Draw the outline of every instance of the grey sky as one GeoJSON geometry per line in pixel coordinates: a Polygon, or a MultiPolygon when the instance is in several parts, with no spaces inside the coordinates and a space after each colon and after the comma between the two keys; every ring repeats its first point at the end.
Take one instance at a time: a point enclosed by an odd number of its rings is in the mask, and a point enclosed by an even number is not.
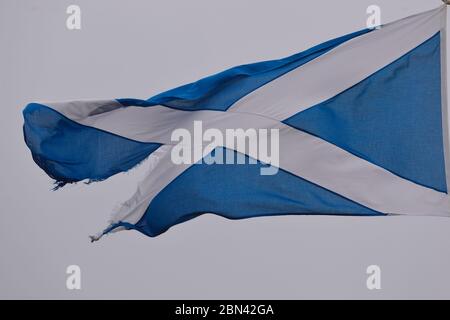
{"type": "MultiPolygon", "coordinates": [[[[0,92],[2,108],[0,144],[2,166],[0,224],[0,298],[237,298],[359,298],[368,299],[391,298],[450,298],[450,219],[430,217],[390,217],[376,218],[304,216],[274,217],[231,221],[209,214],[175,227],[157,238],[148,238],[136,232],[123,232],[109,236],[94,244],[89,243],[88,236],[105,227],[114,205],[130,197],[146,169],[146,163],[128,173],[115,176],[107,181],[90,185],[78,184],[51,193],[51,179],[35,165],[23,141],[21,109],[30,101],[133,97],[147,98],[157,93],[239,64],[283,57],[330,39],[365,27],[367,6],[375,2],[363,0],[324,1],[198,0],[183,1],[151,0],[118,1],[114,0],[29,1],[0,0],[0,92]],[[82,11],[82,30],[70,31],[66,29],[66,9],[69,4],[78,4],[82,11]],[[366,287],[366,267],[372,264],[380,265],[382,272],[382,290],[369,291],[366,287]],[[66,266],[78,264],[82,271],[82,290],[66,290],[66,266]]],[[[377,0],[382,10],[382,22],[388,22],[438,6],[442,1],[404,0],[377,0]]]]}

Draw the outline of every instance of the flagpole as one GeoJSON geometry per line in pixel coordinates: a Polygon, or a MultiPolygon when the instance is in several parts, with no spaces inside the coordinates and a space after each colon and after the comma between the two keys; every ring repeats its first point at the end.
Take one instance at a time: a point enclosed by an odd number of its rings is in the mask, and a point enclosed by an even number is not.
{"type": "Polygon", "coordinates": [[[442,22],[441,37],[441,77],[442,121],[444,134],[443,134],[445,166],[446,176],[446,182],[447,186],[450,186],[450,130],[449,126],[450,122],[450,114],[448,108],[448,89],[447,85],[448,81],[447,76],[447,15],[448,13],[447,6],[450,5],[450,0],[442,0],[445,6],[445,14],[444,18],[442,22]]]}

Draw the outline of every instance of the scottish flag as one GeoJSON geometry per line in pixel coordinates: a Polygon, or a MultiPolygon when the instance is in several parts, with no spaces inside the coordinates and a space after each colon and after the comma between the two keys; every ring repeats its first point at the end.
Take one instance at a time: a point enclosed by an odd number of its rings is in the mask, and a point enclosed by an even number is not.
{"type": "Polygon", "coordinates": [[[445,54],[446,7],[442,7],[400,20],[372,30],[366,29],[324,43],[286,58],[238,66],[189,84],[162,93],[147,100],[131,99],[30,103],[24,110],[24,137],[34,160],[57,183],[57,187],[84,180],[99,181],[134,167],[148,157],[152,168],[133,196],[114,212],[110,226],[92,240],[112,231],[134,229],[150,236],[157,236],[172,226],[206,213],[214,213],[230,219],[289,214],[358,215],[364,216],[409,215],[450,216],[450,201],[447,190],[449,183],[449,143],[445,54]],[[209,144],[205,152],[192,152],[192,163],[175,163],[172,158],[175,145],[172,134],[181,127],[194,134],[196,122],[203,124],[203,129],[278,130],[279,156],[276,174],[261,175],[261,169],[270,165],[256,153],[236,148],[219,141],[209,144]],[[225,151],[246,157],[246,163],[205,163],[204,158],[225,151]]]}

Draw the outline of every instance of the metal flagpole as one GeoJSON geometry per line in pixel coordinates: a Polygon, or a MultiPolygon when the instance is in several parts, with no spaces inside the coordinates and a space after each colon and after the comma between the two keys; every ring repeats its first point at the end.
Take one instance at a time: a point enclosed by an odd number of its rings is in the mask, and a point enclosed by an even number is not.
{"type": "Polygon", "coordinates": [[[447,68],[447,6],[450,5],[450,0],[441,0],[445,5],[445,12],[444,17],[442,22],[441,37],[441,86],[442,120],[443,137],[444,149],[445,164],[446,178],[447,186],[450,187],[450,130],[449,126],[450,120],[450,114],[448,108],[447,68]]]}

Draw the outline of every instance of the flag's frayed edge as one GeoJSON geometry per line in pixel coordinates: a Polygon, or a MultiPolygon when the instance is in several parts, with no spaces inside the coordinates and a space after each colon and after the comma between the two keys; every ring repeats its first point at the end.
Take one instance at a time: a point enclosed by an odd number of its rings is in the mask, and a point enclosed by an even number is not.
{"type": "MultiPolygon", "coordinates": [[[[97,178],[93,179],[77,180],[69,180],[53,179],[54,181],[53,183],[54,187],[50,190],[55,191],[56,191],[66,186],[67,185],[75,185],[79,183],[84,183],[82,184],[89,185],[93,183],[100,182],[101,182],[109,178],[109,177],[106,178],[97,178]]],[[[145,158],[143,159],[134,166],[125,171],[119,172],[120,173],[124,173],[126,174],[139,167],[148,161],[152,161],[153,158],[156,157],[155,154],[159,149],[159,148],[145,158]]],[[[152,163],[150,163],[150,166],[152,166],[152,163]]]]}
{"type": "MultiPolygon", "coordinates": [[[[130,202],[132,201],[137,191],[136,191],[131,198],[115,206],[111,213],[110,218],[108,222],[108,227],[102,231],[95,234],[89,236],[91,243],[100,240],[103,236],[113,232],[117,232],[117,231],[133,229],[135,226],[131,223],[122,221],[130,215],[129,209],[131,208],[130,202]]],[[[140,165],[145,161],[148,161],[149,165],[148,171],[147,175],[154,171],[164,154],[170,150],[171,150],[171,146],[162,145],[156,150],[148,157],[132,168],[135,168],[140,165]]],[[[139,189],[139,185],[143,182],[141,181],[138,186],[137,190],[139,189]]]]}
{"type": "MultiPolygon", "coordinates": [[[[55,191],[56,191],[62,188],[68,184],[72,184],[83,183],[87,185],[88,185],[95,182],[100,182],[106,180],[106,178],[102,179],[88,179],[85,181],[73,181],[55,180],[53,183],[54,187],[50,190],[55,191]]],[[[145,161],[145,159],[140,163],[126,171],[127,172],[135,168],[145,161]]]]}

